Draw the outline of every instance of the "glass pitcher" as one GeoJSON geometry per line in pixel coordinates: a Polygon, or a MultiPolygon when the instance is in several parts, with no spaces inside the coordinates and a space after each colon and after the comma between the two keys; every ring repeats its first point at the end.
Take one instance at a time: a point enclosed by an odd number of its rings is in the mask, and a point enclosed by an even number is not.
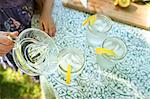
{"type": "Polygon", "coordinates": [[[35,76],[38,75],[45,74],[49,74],[53,72],[57,69],[57,58],[58,50],[56,45],[52,38],[49,36],[44,32],[38,29],[34,28],[30,28],[21,32],[18,38],[16,39],[15,44],[13,50],[13,57],[15,62],[18,67],[19,68],[24,72],[29,75],[35,76]]]}

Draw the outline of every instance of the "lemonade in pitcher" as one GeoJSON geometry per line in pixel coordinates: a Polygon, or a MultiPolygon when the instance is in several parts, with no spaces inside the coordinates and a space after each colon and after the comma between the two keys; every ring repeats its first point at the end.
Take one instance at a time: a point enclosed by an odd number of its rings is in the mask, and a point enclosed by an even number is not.
{"type": "Polygon", "coordinates": [[[13,49],[13,55],[14,61],[18,67],[19,68],[25,73],[29,75],[35,76],[38,75],[45,75],[53,73],[57,68],[57,58],[58,50],[56,45],[52,38],[50,37],[44,32],[38,29],[34,28],[30,28],[21,32],[19,36],[16,40],[15,42],[16,42],[13,49]]]}

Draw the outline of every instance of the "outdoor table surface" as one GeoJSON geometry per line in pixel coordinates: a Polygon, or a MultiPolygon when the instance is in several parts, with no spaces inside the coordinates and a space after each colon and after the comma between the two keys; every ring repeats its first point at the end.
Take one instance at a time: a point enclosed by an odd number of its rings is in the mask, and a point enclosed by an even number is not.
{"type": "MultiPolygon", "coordinates": [[[[88,31],[87,27],[82,27],[82,22],[90,15],[88,14],[71,9],[63,7],[61,0],[55,0],[53,12],[53,17],[56,24],[57,30],[57,34],[55,38],[56,45],[57,45],[59,50],[69,47],[76,47],[84,51],[85,56],[85,60],[84,69],[80,75],[72,79],[70,85],[65,84],[65,76],[60,73],[59,70],[51,74],[46,77],[49,83],[52,84],[56,92],[60,99],[150,99],[150,32],[145,30],[124,24],[117,22],[113,21],[112,29],[108,32],[108,37],[118,37],[122,39],[125,43],[127,47],[127,54],[122,62],[120,62],[113,67],[105,71],[100,71],[99,66],[96,62],[96,56],[92,48],[87,44],[86,39],[86,34],[88,31]]],[[[36,25],[37,20],[33,20],[33,27],[38,27],[37,23],[36,25]]]]}

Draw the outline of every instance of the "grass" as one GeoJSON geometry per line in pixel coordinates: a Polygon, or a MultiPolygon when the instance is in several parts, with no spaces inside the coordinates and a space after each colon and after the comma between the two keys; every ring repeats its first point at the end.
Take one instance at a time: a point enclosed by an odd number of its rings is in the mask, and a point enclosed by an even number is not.
{"type": "Polygon", "coordinates": [[[8,69],[4,70],[1,65],[0,67],[0,99],[41,99],[41,95],[40,84],[33,81],[33,79],[27,75],[21,75],[21,74],[18,70],[18,72],[13,71],[11,68],[6,68],[8,69]]]}

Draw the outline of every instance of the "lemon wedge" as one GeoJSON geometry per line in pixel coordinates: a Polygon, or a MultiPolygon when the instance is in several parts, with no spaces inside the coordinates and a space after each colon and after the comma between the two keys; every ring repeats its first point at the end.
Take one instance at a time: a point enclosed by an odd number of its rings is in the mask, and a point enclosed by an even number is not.
{"type": "Polygon", "coordinates": [[[111,56],[115,56],[117,54],[112,50],[111,50],[104,48],[96,48],[96,54],[106,54],[111,56]]]}
{"type": "Polygon", "coordinates": [[[71,80],[71,65],[69,64],[67,69],[66,76],[66,83],[69,84],[70,84],[71,80]]]}
{"type": "Polygon", "coordinates": [[[96,15],[91,15],[93,16],[90,16],[83,22],[82,26],[84,26],[88,23],[90,24],[88,25],[93,25],[95,23],[96,19],[96,15]]]}
{"type": "Polygon", "coordinates": [[[95,23],[96,19],[96,15],[93,15],[89,17],[90,26],[91,25],[93,25],[95,23]]]}

